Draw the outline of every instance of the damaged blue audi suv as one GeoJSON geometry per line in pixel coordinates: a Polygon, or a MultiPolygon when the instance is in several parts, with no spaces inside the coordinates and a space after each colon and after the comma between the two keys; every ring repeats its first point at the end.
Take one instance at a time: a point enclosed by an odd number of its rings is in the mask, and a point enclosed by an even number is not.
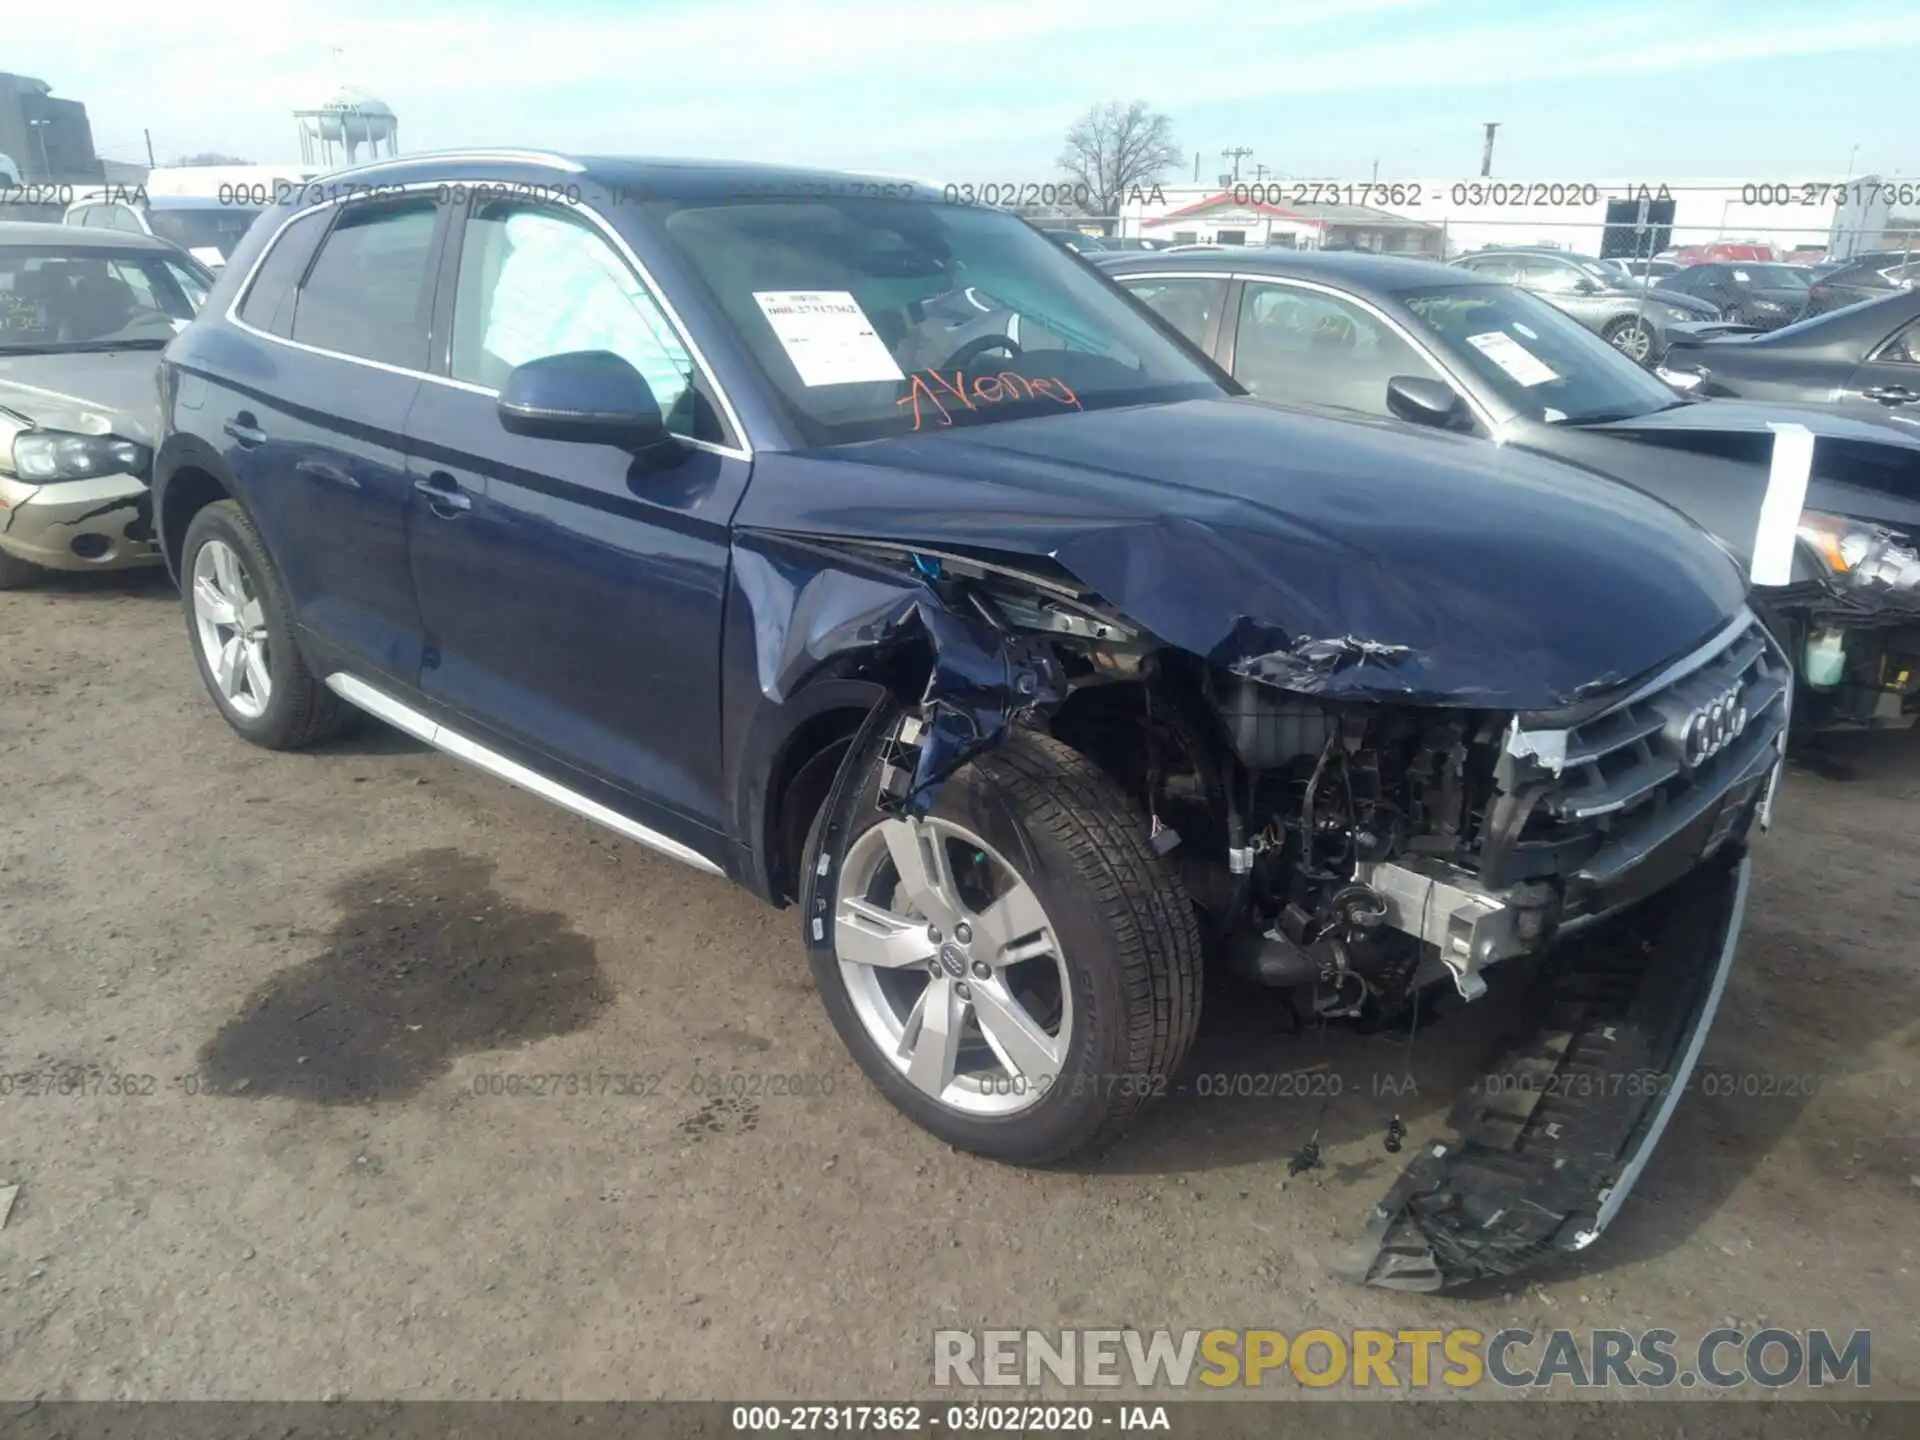
{"type": "Polygon", "coordinates": [[[465,151],[384,161],[306,185],[260,218],[163,362],[164,429],[152,475],[156,532],[182,593],[189,647],[215,707],[240,737],[275,750],[318,743],[359,710],[648,847],[798,911],[806,960],[851,1055],[893,1106],[951,1145],[1004,1161],[1042,1165],[1111,1140],[1146,1101],[1178,1090],[1210,965],[1280,989],[1313,1022],[1381,1026],[1510,986],[1530,1026],[1356,1228],[1346,1267],[1367,1283],[1435,1291],[1590,1245],[1614,1216],[1669,1121],[1718,1004],[1744,912],[1750,836],[1767,822],[1790,704],[1788,663],[1749,610],[1741,570],[1689,519],[1629,487],[1433,430],[1294,412],[1249,396],[1151,310],[1018,218],[921,184],[741,165],[465,151]]]}

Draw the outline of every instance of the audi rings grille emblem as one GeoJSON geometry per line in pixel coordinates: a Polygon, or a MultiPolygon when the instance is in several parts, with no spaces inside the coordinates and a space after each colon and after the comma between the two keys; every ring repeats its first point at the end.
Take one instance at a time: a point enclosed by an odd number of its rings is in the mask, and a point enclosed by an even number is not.
{"type": "Polygon", "coordinates": [[[1690,768],[1701,765],[1719,753],[1743,732],[1750,718],[1740,686],[1736,685],[1712,700],[1695,708],[1688,716],[1681,733],[1683,759],[1690,768]]]}

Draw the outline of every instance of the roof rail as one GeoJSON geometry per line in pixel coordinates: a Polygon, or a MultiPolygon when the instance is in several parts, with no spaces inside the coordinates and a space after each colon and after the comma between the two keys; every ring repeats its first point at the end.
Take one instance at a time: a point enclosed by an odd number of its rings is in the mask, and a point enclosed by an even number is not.
{"type": "Polygon", "coordinates": [[[325,173],[321,178],[358,174],[422,161],[455,160],[497,161],[542,165],[575,173],[583,172],[585,167],[573,159],[548,152],[526,149],[480,147],[421,152],[391,156],[325,173]]]}

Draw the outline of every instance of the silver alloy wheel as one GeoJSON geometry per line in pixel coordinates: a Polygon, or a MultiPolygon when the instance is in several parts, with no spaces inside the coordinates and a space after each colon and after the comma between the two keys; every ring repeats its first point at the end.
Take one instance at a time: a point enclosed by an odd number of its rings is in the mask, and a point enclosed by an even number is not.
{"type": "Polygon", "coordinates": [[[856,837],[841,867],[835,899],[834,949],[850,1001],[877,1047],[913,1085],[940,1103],[968,1115],[1004,1117],[1038,1104],[1062,1073],[1072,1040],[1071,988],[1056,933],[1031,886],[986,842],[952,821],[886,819],[856,837]]]}
{"type": "Polygon", "coordinates": [[[268,655],[268,635],[260,602],[251,591],[248,574],[236,551],[220,538],[209,539],[196,554],[191,581],[191,597],[198,636],[207,665],[226,704],[241,718],[256,719],[266,710],[272,691],[268,655]]]}
{"type": "Polygon", "coordinates": [[[1613,336],[1612,342],[1621,352],[1637,362],[1644,362],[1651,352],[1653,344],[1651,334],[1637,321],[1624,327],[1613,336]]]}

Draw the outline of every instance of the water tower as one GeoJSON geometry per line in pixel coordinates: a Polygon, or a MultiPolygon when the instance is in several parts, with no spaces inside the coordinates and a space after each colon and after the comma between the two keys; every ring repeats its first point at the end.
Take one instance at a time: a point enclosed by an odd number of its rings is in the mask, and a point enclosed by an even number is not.
{"type": "Polygon", "coordinates": [[[341,88],[318,108],[294,111],[299,130],[303,164],[327,170],[397,155],[398,122],[394,111],[384,102],[362,90],[350,86],[341,88]]]}

